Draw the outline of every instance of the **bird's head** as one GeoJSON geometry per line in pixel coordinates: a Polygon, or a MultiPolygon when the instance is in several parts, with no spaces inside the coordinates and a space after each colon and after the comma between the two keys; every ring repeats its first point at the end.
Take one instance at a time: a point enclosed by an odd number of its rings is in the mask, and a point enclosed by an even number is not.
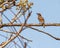
{"type": "Polygon", "coordinates": [[[39,13],[35,13],[40,16],[42,15],[39,13]]]}

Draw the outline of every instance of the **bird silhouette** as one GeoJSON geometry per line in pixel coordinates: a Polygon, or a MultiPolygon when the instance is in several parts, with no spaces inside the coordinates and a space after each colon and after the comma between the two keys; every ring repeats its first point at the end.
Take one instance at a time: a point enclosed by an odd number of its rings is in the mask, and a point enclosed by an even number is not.
{"type": "Polygon", "coordinates": [[[39,22],[39,25],[41,23],[45,29],[45,21],[41,14],[42,13],[37,13],[39,22]]]}

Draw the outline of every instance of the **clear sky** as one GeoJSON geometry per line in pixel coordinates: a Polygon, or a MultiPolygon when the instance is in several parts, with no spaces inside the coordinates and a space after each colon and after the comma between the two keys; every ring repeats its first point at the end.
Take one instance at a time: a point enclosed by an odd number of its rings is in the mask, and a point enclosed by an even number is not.
{"type": "MultiPolygon", "coordinates": [[[[30,20],[29,18],[29,23],[39,23],[37,19],[37,17],[36,13],[39,12],[42,14],[45,20],[45,23],[60,23],[60,0],[29,0],[34,3],[33,7],[32,8],[33,13],[32,14],[30,20]]],[[[28,30],[22,33],[22,34],[27,37],[28,38],[33,40],[32,44],[31,42],[30,44],[31,48],[60,48],[60,41],[58,41],[44,34],[38,32],[31,29],[26,29],[28,30]],[[24,33],[25,34],[23,34],[23,33],[24,33]]],[[[35,27],[37,28],[44,31],[49,33],[53,35],[53,36],[60,37],[60,27],[56,27],[50,26],[52,27],[44,27],[46,28],[39,27],[35,27]]]]}
{"type": "MultiPolygon", "coordinates": [[[[38,25],[39,22],[37,18],[37,17],[36,13],[39,12],[41,13],[45,20],[45,23],[60,23],[60,0],[28,0],[34,3],[34,6],[33,4],[31,11],[32,9],[32,14],[28,21],[28,23],[37,23],[38,25]]],[[[59,48],[60,46],[60,41],[58,41],[50,37],[49,36],[42,33],[40,33],[34,30],[28,28],[28,29],[25,30],[20,34],[27,38],[33,41],[34,42],[29,43],[29,46],[31,46],[31,48],[59,48]]],[[[60,37],[60,33],[59,30],[60,32],[60,27],[56,27],[53,26],[49,27],[44,27],[46,28],[40,27],[34,27],[44,31],[49,33],[53,35],[53,36],[60,37]]],[[[6,15],[8,14],[6,13],[5,13],[6,15]]],[[[12,17],[12,16],[11,15],[11,17],[12,17]]],[[[1,33],[0,32],[0,34],[1,34],[1,33]]],[[[0,39],[1,39],[1,38],[0,37],[0,39]]]]}

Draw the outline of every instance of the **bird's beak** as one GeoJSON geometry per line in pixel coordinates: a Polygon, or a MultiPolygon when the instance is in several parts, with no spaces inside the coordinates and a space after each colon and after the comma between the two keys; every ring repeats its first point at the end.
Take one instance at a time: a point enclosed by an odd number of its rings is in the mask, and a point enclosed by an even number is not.
{"type": "Polygon", "coordinates": [[[37,13],[36,13],[37,15],[39,14],[37,13]]]}
{"type": "Polygon", "coordinates": [[[40,15],[40,13],[37,13],[35,14],[40,15]]]}

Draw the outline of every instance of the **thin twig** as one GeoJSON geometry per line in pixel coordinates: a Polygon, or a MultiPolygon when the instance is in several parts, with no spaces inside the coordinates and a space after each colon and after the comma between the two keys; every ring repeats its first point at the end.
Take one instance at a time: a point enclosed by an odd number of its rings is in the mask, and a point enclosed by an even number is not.
{"type": "Polygon", "coordinates": [[[27,40],[27,41],[32,42],[32,40],[28,40],[28,39],[20,35],[19,35],[21,38],[27,40]]]}
{"type": "Polygon", "coordinates": [[[24,46],[24,48],[27,48],[27,43],[25,41],[24,46]]]}
{"type": "Polygon", "coordinates": [[[19,11],[12,20],[11,23],[14,23],[17,19],[17,15],[19,15],[21,11],[21,8],[19,11]]]}
{"type": "Polygon", "coordinates": [[[16,36],[11,37],[11,39],[7,41],[6,42],[3,46],[2,44],[2,48],[3,48],[12,41],[17,37],[18,37],[21,32],[22,32],[23,28],[23,27],[26,23],[28,19],[30,16],[29,15],[31,15],[31,11],[28,15],[27,18],[24,23],[21,27],[22,28],[18,31],[18,35],[17,33],[16,36]]]}
{"type": "Polygon", "coordinates": [[[18,44],[14,41],[13,43],[19,47],[20,48],[21,48],[19,44],[18,44]]]}
{"type": "Polygon", "coordinates": [[[23,48],[23,44],[24,42],[22,38],[18,36],[18,40],[19,40],[23,48]]]}
{"type": "Polygon", "coordinates": [[[14,34],[16,33],[6,30],[0,29],[0,31],[2,31],[6,33],[10,33],[14,34]]]}
{"type": "Polygon", "coordinates": [[[60,38],[55,37],[52,35],[48,33],[41,30],[39,30],[35,28],[27,26],[27,27],[37,31],[47,35],[51,37],[56,40],[60,40],[60,38]]]}

